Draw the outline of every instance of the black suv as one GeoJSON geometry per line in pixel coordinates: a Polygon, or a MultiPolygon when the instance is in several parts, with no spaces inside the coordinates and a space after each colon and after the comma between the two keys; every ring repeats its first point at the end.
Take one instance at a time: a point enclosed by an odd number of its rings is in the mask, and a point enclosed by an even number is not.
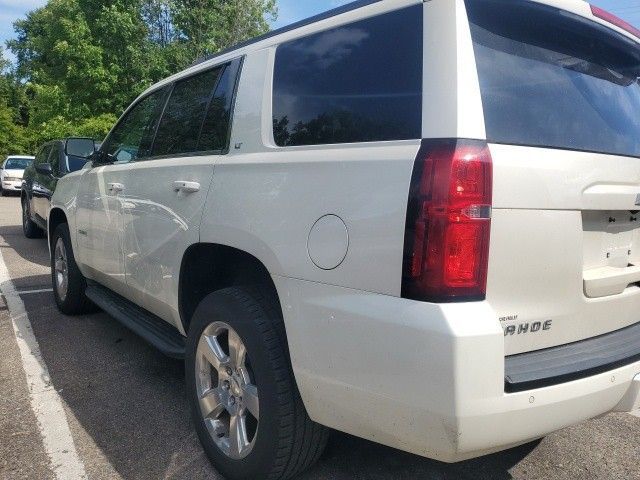
{"type": "Polygon", "coordinates": [[[51,198],[55,189],[58,179],[67,174],[81,169],[86,164],[86,159],[72,155],[68,155],[66,150],[67,139],[53,140],[45,144],[39,149],[34,162],[24,171],[21,193],[23,228],[24,233],[27,238],[37,238],[43,236],[46,231],[51,198]]]}

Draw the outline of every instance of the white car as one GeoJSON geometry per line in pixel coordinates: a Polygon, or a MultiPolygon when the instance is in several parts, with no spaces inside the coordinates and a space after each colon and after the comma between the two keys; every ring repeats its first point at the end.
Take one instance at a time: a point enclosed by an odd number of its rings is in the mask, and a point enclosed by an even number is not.
{"type": "Polygon", "coordinates": [[[170,356],[185,358],[187,386],[195,425],[203,447],[219,471],[231,479],[288,479],[313,464],[324,448],[328,427],[423,456],[453,463],[515,446],[609,411],[632,411],[640,402],[640,32],[607,13],[578,0],[387,0],[359,2],[225,51],[149,88],[126,112],[82,171],[67,175],[58,182],[48,223],[55,299],[66,314],[83,312],[92,301],[170,356]]]}
{"type": "Polygon", "coordinates": [[[8,193],[14,193],[18,194],[21,192],[24,170],[33,163],[35,157],[31,156],[26,156],[10,155],[5,159],[0,168],[0,195],[4,195],[8,193]]]}

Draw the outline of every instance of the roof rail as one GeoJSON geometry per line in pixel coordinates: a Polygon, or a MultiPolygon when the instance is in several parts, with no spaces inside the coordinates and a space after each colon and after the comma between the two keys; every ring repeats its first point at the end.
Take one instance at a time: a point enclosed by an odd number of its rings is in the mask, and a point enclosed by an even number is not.
{"type": "Polygon", "coordinates": [[[381,2],[383,0],[358,0],[325,12],[294,23],[248,40],[237,44],[210,55],[198,59],[190,66],[192,67],[213,59],[236,50],[273,37],[329,18],[358,9],[369,5],[381,2]]]}

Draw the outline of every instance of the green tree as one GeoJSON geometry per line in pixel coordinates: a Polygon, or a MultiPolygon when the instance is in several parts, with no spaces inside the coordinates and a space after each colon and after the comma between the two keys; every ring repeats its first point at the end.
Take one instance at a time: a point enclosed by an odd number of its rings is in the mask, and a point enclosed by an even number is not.
{"type": "Polygon", "coordinates": [[[14,25],[18,38],[7,43],[17,58],[17,74],[22,80],[50,88],[37,90],[37,94],[55,89],[66,105],[69,115],[84,116],[113,107],[111,95],[118,81],[103,64],[104,52],[100,45],[95,41],[84,13],[81,9],[77,0],[51,0],[46,6],[29,13],[26,19],[18,20],[14,25]]]}
{"type": "Polygon", "coordinates": [[[117,117],[115,115],[107,113],[84,120],[74,127],[74,135],[94,138],[100,141],[105,138],[108,133],[117,121],[117,117]]]}
{"type": "Polygon", "coordinates": [[[187,57],[196,58],[207,54],[211,54],[244,40],[262,34],[269,30],[269,21],[277,18],[277,9],[275,0],[236,0],[232,1],[216,0],[184,0],[173,2],[172,9],[175,28],[179,33],[187,57]]]}
{"type": "Polygon", "coordinates": [[[6,155],[15,154],[23,154],[28,152],[28,148],[29,142],[24,127],[16,124],[14,120],[15,112],[7,105],[5,101],[0,99],[0,162],[6,155]]]}
{"type": "Polygon", "coordinates": [[[12,111],[16,124],[25,126],[28,122],[28,116],[29,100],[26,86],[19,81],[14,74],[10,63],[4,56],[2,48],[0,46],[0,97],[12,111]]]}
{"type": "Polygon", "coordinates": [[[2,135],[13,136],[32,149],[42,142],[69,135],[90,135],[102,138],[125,107],[149,85],[188,66],[197,58],[267,31],[277,12],[274,0],[49,0],[45,6],[31,12],[13,24],[18,38],[7,43],[17,59],[16,69],[10,69],[0,53],[0,98],[3,102],[3,118],[10,118],[19,129],[15,135],[6,127],[2,135]]]}
{"type": "Polygon", "coordinates": [[[14,153],[20,154],[28,151],[29,143],[28,135],[24,125],[26,124],[27,102],[24,85],[17,82],[10,67],[10,62],[4,58],[2,49],[0,47],[0,161],[7,155],[14,153]]]}
{"type": "Polygon", "coordinates": [[[106,82],[104,86],[107,96],[93,98],[94,102],[104,101],[104,105],[96,104],[91,113],[110,113],[122,111],[132,101],[132,96],[136,96],[152,83],[168,73],[163,65],[157,72],[157,63],[165,63],[153,53],[153,46],[149,39],[150,32],[142,13],[142,0],[73,0],[77,1],[87,20],[93,43],[101,50],[100,66],[107,73],[106,82]]]}
{"type": "Polygon", "coordinates": [[[4,58],[4,52],[1,46],[0,48],[0,97],[4,98],[8,95],[10,87],[9,72],[10,62],[4,58]]]}
{"type": "Polygon", "coordinates": [[[17,58],[17,73],[20,80],[51,88],[36,89],[36,95],[50,96],[53,88],[55,95],[67,105],[64,116],[87,117],[103,113],[121,112],[133,98],[152,83],[191,64],[195,59],[267,31],[269,27],[268,20],[276,16],[275,0],[129,0],[50,0],[46,6],[35,10],[14,24],[18,38],[7,43],[17,58]]]}

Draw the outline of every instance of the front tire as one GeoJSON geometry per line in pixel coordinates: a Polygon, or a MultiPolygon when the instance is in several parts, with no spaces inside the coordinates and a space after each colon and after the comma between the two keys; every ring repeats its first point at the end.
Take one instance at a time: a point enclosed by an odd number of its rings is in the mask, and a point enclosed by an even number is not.
{"type": "Polygon", "coordinates": [[[57,226],[51,238],[51,267],[53,291],[56,303],[60,311],[68,315],[77,315],[93,311],[94,307],[90,300],[85,296],[86,280],[77,266],[73,252],[68,225],[64,223],[57,226]]]}
{"type": "Polygon", "coordinates": [[[23,197],[21,202],[22,206],[22,220],[23,232],[26,238],[33,239],[38,238],[42,238],[43,232],[35,223],[31,218],[30,208],[28,199],[25,197],[23,197]]]}
{"type": "Polygon", "coordinates": [[[308,417],[296,385],[289,360],[286,336],[280,310],[269,297],[256,288],[231,287],[208,295],[198,306],[190,325],[185,366],[189,399],[197,434],[206,453],[216,468],[229,480],[261,479],[282,480],[291,478],[315,463],[323,451],[328,437],[328,429],[314,422],[308,417]]]}

